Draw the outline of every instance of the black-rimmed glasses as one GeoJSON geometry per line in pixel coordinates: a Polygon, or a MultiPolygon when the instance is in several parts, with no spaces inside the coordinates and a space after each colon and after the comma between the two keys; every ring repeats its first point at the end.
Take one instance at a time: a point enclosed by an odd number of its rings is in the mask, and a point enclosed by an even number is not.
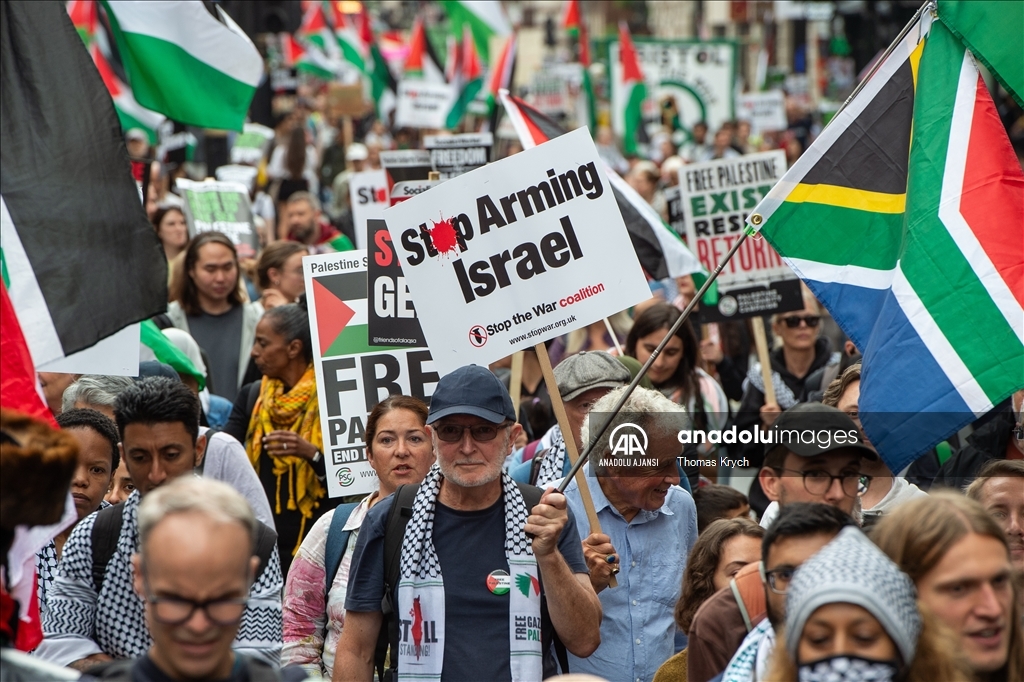
{"type": "Polygon", "coordinates": [[[811,470],[805,471],[778,467],[774,467],[775,471],[800,474],[803,479],[805,490],[809,493],[815,495],[823,495],[831,488],[833,481],[839,480],[844,494],[850,497],[859,497],[866,493],[870,484],[871,477],[857,472],[842,473],[838,475],[833,475],[823,470],[811,470]]]}
{"type": "Polygon", "coordinates": [[[248,597],[206,600],[201,602],[177,597],[158,597],[148,593],[146,600],[151,606],[154,618],[161,623],[168,625],[182,625],[190,620],[197,609],[201,609],[209,620],[218,626],[230,626],[239,622],[242,618],[249,600],[248,597]]]}

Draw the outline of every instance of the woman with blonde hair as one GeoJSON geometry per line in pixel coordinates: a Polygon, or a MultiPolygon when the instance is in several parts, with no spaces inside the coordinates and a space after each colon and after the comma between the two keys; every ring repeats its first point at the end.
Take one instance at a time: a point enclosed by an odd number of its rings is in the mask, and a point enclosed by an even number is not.
{"type": "Polygon", "coordinates": [[[957,639],[953,646],[965,655],[976,679],[986,682],[1015,682],[1024,679],[1024,640],[1022,636],[1021,595],[1015,594],[1008,541],[1001,527],[978,502],[952,492],[934,492],[927,496],[906,502],[881,519],[872,532],[872,540],[915,582],[921,603],[949,628],[957,639]]]}
{"type": "Polygon", "coordinates": [[[927,611],[919,608],[913,582],[856,527],[847,527],[820,551],[796,570],[787,593],[785,631],[779,634],[766,679],[781,682],[895,682],[933,682],[971,679],[965,664],[958,658],[952,637],[927,611]]]}

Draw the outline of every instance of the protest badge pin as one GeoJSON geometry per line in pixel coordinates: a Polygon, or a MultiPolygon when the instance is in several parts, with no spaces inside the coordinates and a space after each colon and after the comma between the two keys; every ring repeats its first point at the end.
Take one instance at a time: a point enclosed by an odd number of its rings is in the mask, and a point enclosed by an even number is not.
{"type": "Polygon", "coordinates": [[[511,580],[508,572],[501,570],[495,570],[488,574],[486,581],[489,591],[496,595],[505,595],[509,593],[511,584],[511,580]]]}

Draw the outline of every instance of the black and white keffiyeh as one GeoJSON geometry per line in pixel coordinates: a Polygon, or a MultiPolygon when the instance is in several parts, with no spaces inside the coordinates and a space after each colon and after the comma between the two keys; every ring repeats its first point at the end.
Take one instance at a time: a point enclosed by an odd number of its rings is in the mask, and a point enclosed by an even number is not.
{"type": "MultiPolygon", "coordinates": [[[[441,680],[445,639],[445,600],[443,576],[432,538],[435,510],[442,479],[440,467],[435,463],[421,484],[414,501],[402,548],[398,592],[398,617],[411,619],[411,626],[400,631],[398,680],[441,680]]],[[[506,472],[502,472],[502,480],[505,517],[505,550],[509,565],[510,580],[509,599],[509,629],[510,663],[513,682],[539,681],[543,677],[540,629],[540,587],[537,563],[524,529],[529,513],[519,488],[506,472]]]]}
{"type": "Polygon", "coordinates": [[[552,436],[551,445],[541,459],[536,486],[545,488],[558,482],[564,477],[566,454],[566,444],[560,428],[556,428],[552,436]]]}

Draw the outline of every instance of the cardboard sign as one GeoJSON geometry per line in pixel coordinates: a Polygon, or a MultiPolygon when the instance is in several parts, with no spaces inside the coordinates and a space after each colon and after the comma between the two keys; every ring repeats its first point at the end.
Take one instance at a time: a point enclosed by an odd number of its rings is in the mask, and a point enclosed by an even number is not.
{"type": "Polygon", "coordinates": [[[329,113],[332,118],[338,118],[344,116],[362,116],[367,112],[368,104],[364,98],[363,86],[359,82],[350,84],[332,83],[327,84],[327,104],[329,113]]]}
{"type": "Polygon", "coordinates": [[[427,349],[373,348],[368,343],[367,251],[360,250],[303,257],[303,269],[308,297],[309,315],[329,496],[334,497],[369,493],[378,487],[377,476],[367,461],[364,435],[367,416],[377,403],[391,395],[402,394],[428,399],[439,379],[427,349]]]}
{"type": "Polygon", "coordinates": [[[455,100],[456,94],[452,86],[445,83],[435,83],[419,80],[404,80],[399,83],[395,116],[395,126],[400,127],[407,127],[433,129],[445,129],[448,115],[455,100]]]}
{"type": "Polygon", "coordinates": [[[737,102],[737,119],[749,121],[751,125],[751,134],[758,135],[768,132],[787,130],[788,122],[785,109],[785,95],[780,89],[766,92],[752,93],[746,93],[739,96],[737,102]]]}
{"type": "Polygon", "coordinates": [[[445,182],[427,192],[385,210],[385,218],[436,365],[443,374],[470,363],[483,365],[601,319],[651,297],[589,131],[578,129],[542,145],[445,182]]]}
{"type": "Polygon", "coordinates": [[[274,131],[270,127],[252,123],[246,123],[243,128],[243,132],[235,137],[230,154],[231,164],[243,164],[255,166],[263,159],[274,139],[274,131]]]}
{"type": "Polygon", "coordinates": [[[352,214],[357,248],[362,249],[367,248],[367,221],[374,219],[382,219],[384,209],[389,206],[389,200],[388,181],[386,173],[383,169],[353,173],[349,180],[350,203],[352,214]]]}
{"type": "MultiPolygon", "coordinates": [[[[735,44],[727,41],[700,41],[648,39],[634,36],[634,43],[640,68],[644,76],[648,95],[644,108],[645,120],[659,122],[666,102],[674,103],[682,127],[689,131],[697,121],[707,121],[711,135],[726,121],[734,118],[734,88],[737,61],[735,44]]],[[[611,68],[613,128],[621,134],[625,125],[621,119],[624,108],[623,100],[628,94],[622,88],[622,69],[619,56],[619,41],[615,40],[609,43],[609,63],[611,68]]]]}
{"type": "Polygon", "coordinates": [[[427,150],[399,150],[393,151],[381,152],[381,162],[387,175],[390,205],[394,205],[426,190],[430,185],[424,186],[432,170],[430,154],[427,150]]]}
{"type": "Polygon", "coordinates": [[[369,293],[368,322],[369,345],[374,346],[427,346],[401,266],[395,254],[386,222],[380,219],[368,220],[369,253],[368,270],[369,293]]]}
{"type": "Polygon", "coordinates": [[[424,147],[429,151],[432,169],[440,173],[440,179],[445,180],[473,170],[490,162],[493,145],[493,133],[480,133],[443,136],[425,136],[424,147]]]}
{"type": "Polygon", "coordinates": [[[248,190],[243,185],[233,182],[208,181],[198,182],[180,179],[176,183],[182,191],[184,202],[183,206],[190,237],[202,232],[211,231],[221,232],[228,236],[235,245],[240,258],[255,258],[259,247],[258,236],[254,226],[248,190]]]}
{"type": "Polygon", "coordinates": [[[682,207],[681,189],[677,186],[673,187],[668,187],[663,190],[667,202],[668,212],[668,223],[678,235],[680,235],[684,241],[688,238],[685,227],[685,218],[682,207]]]}

